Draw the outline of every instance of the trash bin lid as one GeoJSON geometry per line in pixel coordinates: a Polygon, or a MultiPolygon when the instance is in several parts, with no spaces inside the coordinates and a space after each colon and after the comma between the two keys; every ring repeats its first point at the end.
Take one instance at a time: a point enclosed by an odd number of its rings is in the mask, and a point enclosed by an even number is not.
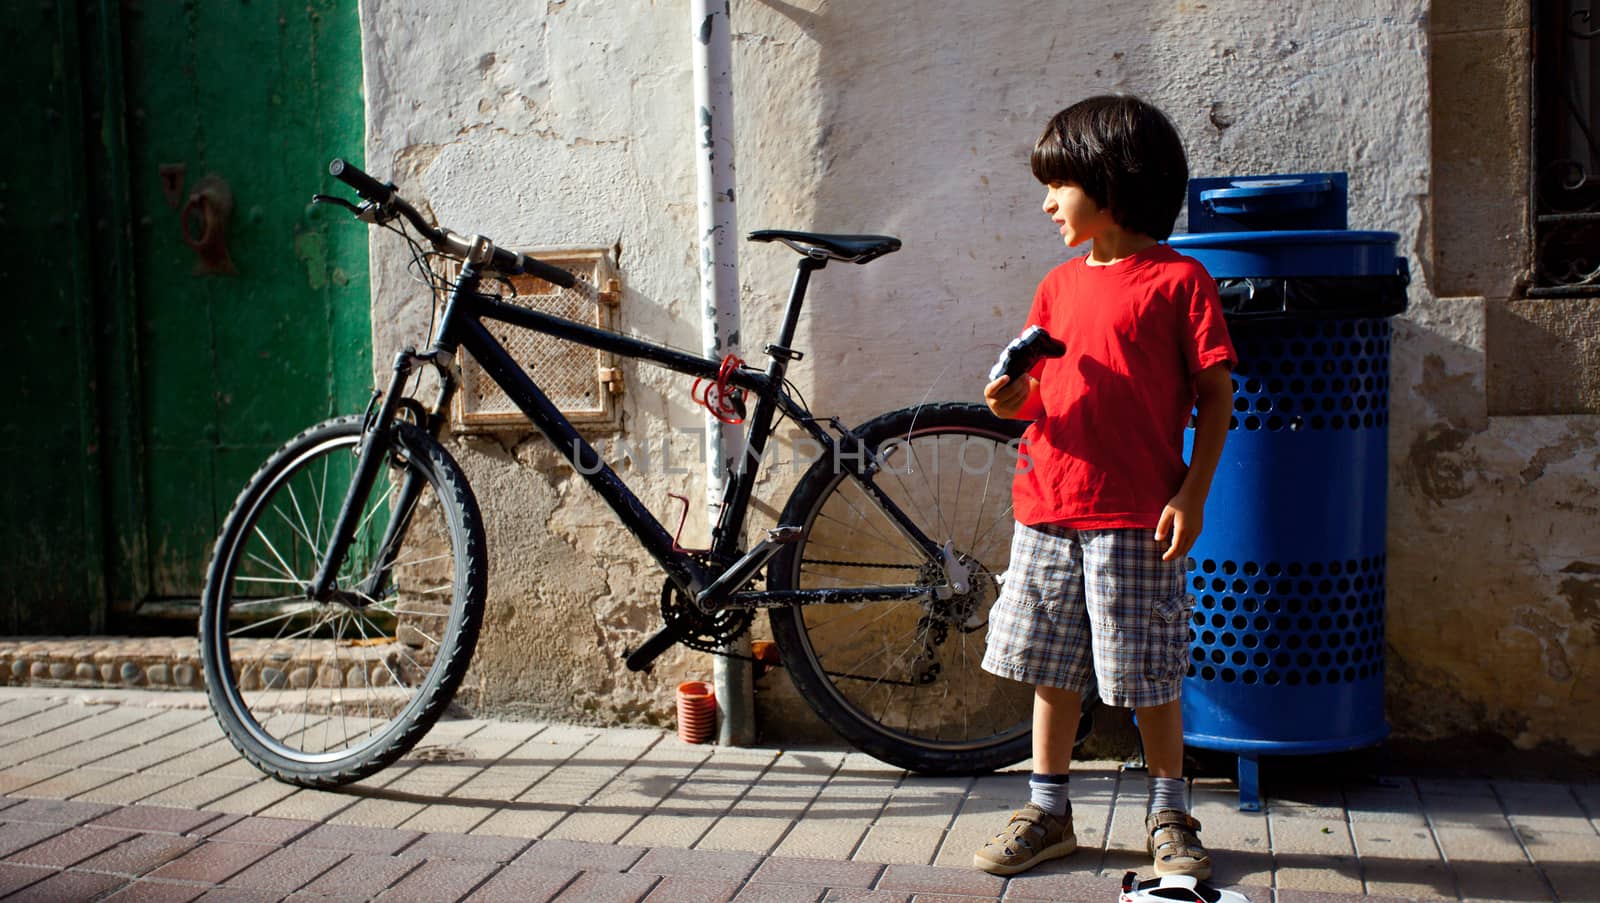
{"type": "MultiPolygon", "coordinates": [[[[1340,196],[1332,193],[1339,190],[1330,174],[1306,174],[1289,176],[1228,180],[1223,187],[1197,188],[1197,194],[1203,208],[1213,215],[1237,217],[1264,216],[1317,209],[1340,196]]],[[[1343,227],[1342,223],[1329,223],[1329,227],[1343,227]]]]}
{"type": "Polygon", "coordinates": [[[1348,176],[1342,172],[1325,172],[1247,176],[1203,177],[1190,180],[1187,193],[1188,233],[1217,233],[1254,231],[1347,230],[1348,176]]]}
{"type": "Polygon", "coordinates": [[[1404,273],[1405,260],[1396,256],[1395,248],[1400,236],[1395,232],[1333,230],[1297,230],[1293,231],[1217,232],[1172,235],[1168,242],[1174,249],[1199,261],[1214,279],[1250,277],[1336,276],[1343,277],[1375,276],[1392,277],[1404,273]]]}

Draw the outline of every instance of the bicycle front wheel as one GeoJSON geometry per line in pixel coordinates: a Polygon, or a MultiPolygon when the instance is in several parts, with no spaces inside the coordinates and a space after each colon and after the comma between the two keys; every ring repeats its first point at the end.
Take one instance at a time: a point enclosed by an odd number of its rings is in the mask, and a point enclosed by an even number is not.
{"type": "Polygon", "coordinates": [[[1001,420],[979,405],[945,404],[904,409],[875,418],[856,432],[879,457],[882,469],[862,480],[850,475],[848,461],[820,460],[807,471],[788,502],[779,523],[804,527],[802,539],[779,552],[768,571],[771,589],[926,587],[910,599],[856,603],[799,605],[771,610],[769,617],[782,660],[798,689],[824,721],[857,747],[883,761],[927,775],[987,772],[1030,755],[1032,688],[981,670],[988,616],[1008,561],[1012,528],[1011,484],[1024,422],[1001,420]],[[905,520],[941,548],[936,555],[911,539],[905,520]],[[880,504],[867,482],[890,499],[897,514],[880,504]],[[950,571],[965,587],[954,590],[950,571]]]}
{"type": "Polygon", "coordinates": [[[393,762],[413,746],[446,708],[466,671],[477,637],[486,593],[483,532],[477,506],[459,466],[431,436],[407,423],[397,425],[377,479],[357,513],[356,531],[328,602],[313,601],[308,593],[326,552],[333,527],[356,471],[361,419],[340,417],[307,430],[275,453],[251,479],[224,521],[207,575],[199,626],[209,700],[224,732],[247,760],[275,778],[302,786],[333,786],[358,780],[393,762]]]}

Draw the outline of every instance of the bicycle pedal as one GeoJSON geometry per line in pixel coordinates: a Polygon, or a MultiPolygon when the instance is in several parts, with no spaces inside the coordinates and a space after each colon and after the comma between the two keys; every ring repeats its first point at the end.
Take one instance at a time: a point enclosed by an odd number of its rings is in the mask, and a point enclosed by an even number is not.
{"type": "Polygon", "coordinates": [[[802,526],[781,526],[767,530],[769,541],[776,544],[788,544],[798,541],[804,533],[802,526]]]}

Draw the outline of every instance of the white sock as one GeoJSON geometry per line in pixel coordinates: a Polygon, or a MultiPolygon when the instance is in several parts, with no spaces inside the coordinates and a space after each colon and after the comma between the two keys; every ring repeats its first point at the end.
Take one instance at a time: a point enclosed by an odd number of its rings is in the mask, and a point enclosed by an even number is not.
{"type": "Polygon", "coordinates": [[[1173,809],[1187,813],[1188,807],[1186,801],[1186,781],[1182,778],[1171,778],[1157,777],[1152,775],[1149,779],[1149,805],[1148,812],[1152,814],[1164,809],[1173,809]]]}
{"type": "Polygon", "coordinates": [[[1070,802],[1068,798],[1068,774],[1047,774],[1033,773],[1029,781],[1030,801],[1046,812],[1060,818],[1065,818],[1070,811],[1070,802]]]}

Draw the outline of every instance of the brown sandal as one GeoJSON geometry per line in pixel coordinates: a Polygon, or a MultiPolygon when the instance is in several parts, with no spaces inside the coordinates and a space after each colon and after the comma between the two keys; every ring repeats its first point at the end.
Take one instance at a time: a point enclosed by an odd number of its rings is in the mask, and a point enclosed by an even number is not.
{"type": "Polygon", "coordinates": [[[1212,869],[1211,860],[1196,833],[1202,828],[1200,822],[1186,812],[1174,809],[1163,809],[1146,817],[1146,825],[1149,838],[1149,849],[1157,876],[1184,875],[1203,880],[1210,877],[1212,869]]]}
{"type": "Polygon", "coordinates": [[[1034,803],[1030,802],[1010,816],[1005,828],[974,854],[974,866],[995,875],[1013,875],[1026,870],[1043,861],[1069,855],[1077,846],[1070,813],[1062,819],[1046,812],[1034,803]]]}

